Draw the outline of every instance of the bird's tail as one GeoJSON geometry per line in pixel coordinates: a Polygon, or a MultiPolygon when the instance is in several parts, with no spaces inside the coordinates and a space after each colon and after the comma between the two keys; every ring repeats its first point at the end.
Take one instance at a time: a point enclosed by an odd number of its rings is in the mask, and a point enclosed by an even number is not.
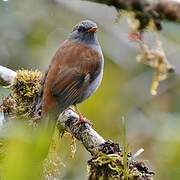
{"type": "Polygon", "coordinates": [[[32,109],[30,113],[31,117],[35,117],[36,118],[37,116],[37,119],[41,118],[42,112],[42,101],[43,93],[44,85],[47,74],[47,71],[43,77],[42,77],[40,85],[40,89],[38,94],[35,98],[32,109]]]}
{"type": "Polygon", "coordinates": [[[43,112],[42,107],[43,96],[44,90],[44,84],[46,79],[47,73],[46,73],[42,79],[41,81],[40,88],[38,95],[35,98],[32,109],[31,108],[30,116],[34,119],[40,121],[37,131],[38,130],[37,140],[43,141],[43,146],[41,147],[36,147],[39,148],[43,148],[43,151],[41,152],[45,152],[42,155],[42,159],[46,158],[48,154],[50,145],[52,141],[52,139],[55,129],[57,120],[58,120],[59,115],[63,110],[57,106],[52,106],[54,107],[50,110],[46,112],[43,112]]]}

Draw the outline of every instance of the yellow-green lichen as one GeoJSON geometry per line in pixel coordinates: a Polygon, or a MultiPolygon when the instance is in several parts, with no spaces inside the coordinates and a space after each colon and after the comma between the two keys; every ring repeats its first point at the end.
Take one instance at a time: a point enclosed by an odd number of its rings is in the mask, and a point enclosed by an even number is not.
{"type": "Polygon", "coordinates": [[[12,92],[12,96],[16,102],[17,106],[17,110],[16,113],[19,114],[23,114],[31,110],[33,103],[39,91],[42,74],[40,71],[36,70],[34,71],[30,70],[19,70],[18,69],[17,74],[13,82],[13,84],[11,88],[12,92]]]}
{"type": "Polygon", "coordinates": [[[89,179],[93,179],[97,180],[101,178],[104,179],[119,179],[117,178],[123,175],[123,171],[122,156],[121,158],[116,156],[111,156],[101,153],[100,153],[97,155],[88,162],[89,166],[89,179]]]}
{"type": "Polygon", "coordinates": [[[60,171],[61,167],[65,166],[61,160],[58,154],[54,152],[54,153],[51,152],[45,160],[43,164],[43,177],[45,178],[42,178],[46,180],[53,179],[58,179],[60,175],[60,171]]]}
{"type": "Polygon", "coordinates": [[[15,114],[17,106],[15,101],[11,95],[8,96],[3,99],[3,102],[0,107],[0,111],[4,113],[5,114],[11,115],[15,114]]]}
{"type": "Polygon", "coordinates": [[[88,161],[88,168],[89,176],[89,180],[101,180],[99,179],[108,180],[152,180],[153,178],[153,173],[148,171],[148,169],[143,169],[144,168],[145,168],[144,164],[140,162],[134,162],[129,164],[127,168],[124,165],[123,156],[115,154],[109,154],[109,155],[102,153],[97,153],[92,159],[88,161]]]}
{"type": "Polygon", "coordinates": [[[31,70],[18,70],[16,76],[13,81],[11,86],[10,87],[11,92],[9,96],[4,99],[2,104],[1,107],[1,111],[8,114],[9,115],[13,116],[26,115],[31,109],[32,111],[33,104],[35,99],[38,94],[40,87],[40,85],[42,74],[40,71],[36,70],[35,71],[31,70]]]}

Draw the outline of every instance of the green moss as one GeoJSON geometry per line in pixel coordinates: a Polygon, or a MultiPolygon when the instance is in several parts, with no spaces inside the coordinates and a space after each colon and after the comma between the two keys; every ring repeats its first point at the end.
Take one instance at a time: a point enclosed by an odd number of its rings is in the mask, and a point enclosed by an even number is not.
{"type": "Polygon", "coordinates": [[[116,179],[121,176],[122,176],[123,173],[123,169],[122,158],[120,159],[115,156],[111,156],[101,153],[94,157],[88,162],[89,166],[89,172],[90,178],[88,179],[101,179],[99,178],[108,179],[116,179]]]}
{"type": "Polygon", "coordinates": [[[0,107],[0,111],[4,113],[5,114],[12,115],[16,113],[16,107],[17,109],[16,102],[10,94],[9,96],[5,97],[3,101],[3,102],[0,107]]]}
{"type": "Polygon", "coordinates": [[[33,103],[39,91],[42,74],[40,71],[36,70],[34,71],[30,70],[19,70],[18,69],[17,74],[13,82],[11,88],[10,86],[11,93],[9,96],[5,98],[1,107],[1,111],[8,114],[9,115],[19,116],[20,115],[25,115],[32,109],[33,103]]]}
{"type": "Polygon", "coordinates": [[[151,180],[153,179],[153,175],[154,173],[148,171],[147,167],[145,167],[144,163],[135,161],[130,162],[128,168],[124,165],[124,161],[123,154],[118,155],[116,154],[109,154],[109,155],[102,153],[98,153],[90,160],[88,162],[89,180],[97,180],[101,179],[106,180],[151,180]]]}
{"type": "Polygon", "coordinates": [[[11,88],[12,90],[12,96],[15,101],[16,101],[17,107],[16,114],[24,114],[28,112],[31,110],[33,103],[39,91],[40,87],[40,83],[42,75],[42,74],[40,71],[36,70],[35,71],[29,70],[31,71],[25,70],[18,70],[17,73],[16,77],[11,88]]]}

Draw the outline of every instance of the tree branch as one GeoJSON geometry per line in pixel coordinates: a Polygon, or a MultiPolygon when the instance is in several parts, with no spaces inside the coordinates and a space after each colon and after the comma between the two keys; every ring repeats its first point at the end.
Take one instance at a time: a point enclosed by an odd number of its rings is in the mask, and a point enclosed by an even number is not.
{"type": "MultiPolygon", "coordinates": [[[[137,152],[134,156],[123,151],[119,148],[119,144],[114,143],[111,141],[107,141],[102,137],[87,123],[79,123],[79,117],[73,110],[69,109],[62,113],[59,117],[58,123],[66,129],[71,135],[79,140],[87,150],[91,153],[92,157],[88,162],[89,170],[89,180],[93,180],[101,178],[108,179],[121,178],[123,179],[130,178],[133,180],[137,179],[142,180],[152,180],[154,173],[147,168],[144,163],[135,160],[135,157],[137,157],[137,152]],[[123,164],[127,161],[127,165],[123,164]]],[[[7,68],[0,66],[0,84],[3,84],[7,86],[12,84],[12,82],[16,81],[19,74],[7,68]]],[[[30,71],[29,75],[32,75],[33,71],[30,71]]],[[[32,81],[32,77],[37,78],[37,76],[33,76],[30,78],[32,81]]],[[[26,76],[28,76],[27,70],[25,72],[26,76]]],[[[36,72],[38,75],[37,71],[36,72]]]]}
{"type": "Polygon", "coordinates": [[[139,29],[141,30],[144,29],[151,19],[153,19],[157,29],[160,30],[162,29],[160,21],[162,20],[166,20],[180,23],[180,3],[173,1],[161,1],[154,3],[150,3],[149,1],[145,0],[85,0],[88,1],[104,4],[115,7],[117,11],[122,10],[133,11],[135,14],[135,18],[139,20],[140,21],[140,25],[139,29]]]}
{"type": "Polygon", "coordinates": [[[10,85],[16,75],[16,72],[8,68],[1,66],[0,67],[0,84],[6,86],[10,85]]]}
{"type": "Polygon", "coordinates": [[[79,124],[79,117],[75,112],[70,109],[68,110],[67,110],[60,116],[59,121],[65,128],[66,130],[79,140],[90,153],[93,154],[97,151],[99,150],[99,146],[101,146],[106,141],[87,123],[79,124]]]}

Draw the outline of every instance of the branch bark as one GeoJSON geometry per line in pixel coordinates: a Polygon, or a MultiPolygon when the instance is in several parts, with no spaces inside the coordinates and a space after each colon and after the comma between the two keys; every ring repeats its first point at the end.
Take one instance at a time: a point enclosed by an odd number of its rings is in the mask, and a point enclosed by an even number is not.
{"type": "Polygon", "coordinates": [[[166,20],[174,22],[180,23],[180,3],[174,1],[170,1],[166,0],[167,1],[161,1],[154,3],[150,3],[149,1],[145,0],[99,0],[85,0],[88,1],[104,4],[115,7],[117,11],[122,10],[132,11],[136,13],[135,18],[137,18],[140,22],[141,23],[139,28],[142,29],[145,27],[150,19],[153,19],[158,30],[161,30],[162,27],[160,21],[162,20],[166,20]]]}
{"type": "Polygon", "coordinates": [[[92,155],[96,153],[99,150],[100,146],[106,142],[89,124],[85,122],[86,123],[81,124],[77,123],[79,122],[79,117],[75,112],[70,109],[67,109],[59,118],[59,122],[64,126],[67,131],[80,141],[83,145],[92,155]]]}
{"type": "Polygon", "coordinates": [[[0,84],[6,86],[10,85],[11,84],[13,80],[16,75],[16,72],[8,68],[1,66],[0,67],[0,84]]]}

